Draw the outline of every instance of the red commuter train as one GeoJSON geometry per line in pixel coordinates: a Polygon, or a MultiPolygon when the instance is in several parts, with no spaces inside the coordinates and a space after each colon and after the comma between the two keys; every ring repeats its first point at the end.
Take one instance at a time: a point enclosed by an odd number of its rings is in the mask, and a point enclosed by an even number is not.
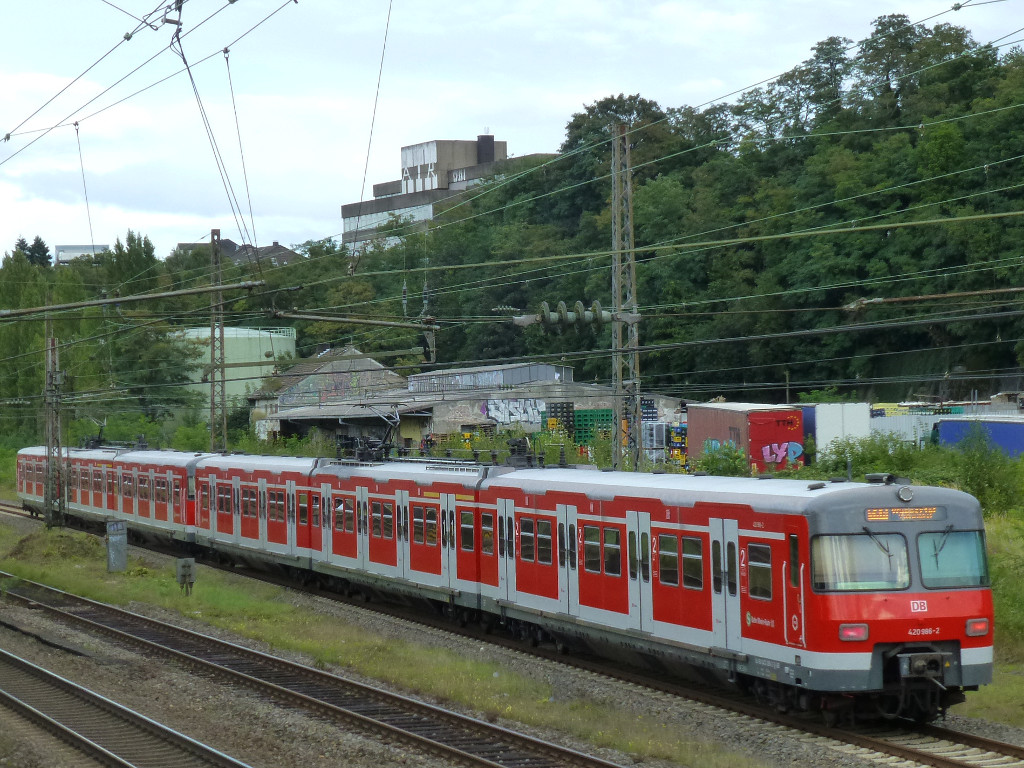
{"type": "MultiPolygon", "coordinates": [[[[498,623],[527,638],[593,648],[659,668],[677,668],[733,681],[779,708],[821,710],[830,718],[866,713],[929,720],[963,698],[963,692],[991,682],[993,613],[981,509],[974,497],[951,489],[905,485],[887,474],[858,483],[609,472],[583,468],[525,468],[425,460],[372,462],[102,448],[68,451],[68,514],[85,520],[122,520],[141,536],[167,538],[232,559],[267,564],[348,592],[381,590],[422,599],[456,618],[498,623]]],[[[46,450],[30,447],[18,452],[17,491],[27,509],[42,509],[46,450]]]]}

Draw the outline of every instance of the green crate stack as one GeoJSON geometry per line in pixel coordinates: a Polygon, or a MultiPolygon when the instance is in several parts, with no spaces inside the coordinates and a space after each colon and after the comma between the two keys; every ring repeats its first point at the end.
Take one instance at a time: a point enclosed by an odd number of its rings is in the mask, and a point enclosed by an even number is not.
{"type": "Polygon", "coordinates": [[[575,410],[575,439],[578,444],[584,444],[591,443],[596,436],[598,430],[611,430],[614,422],[614,411],[610,409],[575,410]]]}

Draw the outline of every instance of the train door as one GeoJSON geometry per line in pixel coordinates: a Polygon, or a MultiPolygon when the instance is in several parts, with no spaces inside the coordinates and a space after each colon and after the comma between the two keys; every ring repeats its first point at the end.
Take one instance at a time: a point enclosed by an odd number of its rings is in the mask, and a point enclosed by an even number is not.
{"type": "Polygon", "coordinates": [[[787,531],[786,546],[786,559],[783,570],[785,583],[784,592],[784,638],[788,645],[805,648],[805,612],[803,588],[805,581],[805,565],[800,558],[800,537],[795,529],[791,529],[787,531]]]}
{"type": "Polygon", "coordinates": [[[208,532],[210,529],[210,525],[212,497],[212,480],[209,478],[198,478],[197,483],[199,487],[199,498],[197,520],[197,528],[208,532]]]}
{"type": "Polygon", "coordinates": [[[295,530],[296,534],[295,545],[297,549],[308,550],[311,545],[311,504],[310,493],[305,489],[301,489],[296,492],[296,517],[295,530]]]}
{"type": "Polygon", "coordinates": [[[239,477],[232,478],[231,493],[232,533],[231,539],[233,543],[238,544],[241,540],[242,515],[241,498],[241,482],[239,477]]]}
{"type": "Polygon", "coordinates": [[[240,495],[240,536],[242,541],[249,546],[255,545],[260,539],[260,521],[258,500],[259,496],[257,489],[254,485],[248,483],[243,485],[240,483],[239,491],[240,495]]]}
{"type": "Polygon", "coordinates": [[[651,537],[650,514],[630,511],[627,514],[627,537],[630,617],[634,627],[638,626],[643,631],[653,631],[653,617],[652,558],[657,556],[651,537]]]}
{"type": "Polygon", "coordinates": [[[570,615],[575,616],[579,614],[579,586],[577,572],[577,506],[560,504],[556,506],[557,516],[557,537],[559,576],[559,597],[562,610],[570,615]]]}
{"type": "Polygon", "coordinates": [[[478,586],[481,594],[496,599],[502,599],[506,597],[503,581],[501,577],[501,570],[497,539],[497,509],[492,506],[479,508],[479,533],[478,586]]]}
{"type": "Polygon", "coordinates": [[[713,627],[713,645],[737,652],[741,651],[741,617],[738,581],[738,524],[736,520],[710,518],[709,523],[711,549],[712,605],[713,627]]]}
{"type": "Polygon", "coordinates": [[[268,539],[268,523],[267,500],[267,482],[265,478],[260,478],[257,482],[257,491],[258,537],[261,550],[266,550],[268,539]]]}
{"type": "Polygon", "coordinates": [[[358,524],[359,516],[357,498],[350,492],[345,492],[335,489],[332,494],[331,500],[333,505],[332,518],[330,552],[332,557],[337,558],[341,565],[352,566],[358,564],[358,555],[359,551],[358,542],[360,531],[358,524]]]}
{"type": "Polygon", "coordinates": [[[107,510],[114,512],[120,512],[120,496],[118,478],[118,472],[114,469],[107,469],[105,473],[106,475],[106,502],[105,506],[107,510]]]}
{"type": "Polygon", "coordinates": [[[407,571],[409,559],[409,503],[410,493],[406,490],[396,490],[395,495],[395,518],[396,572],[403,577],[408,577],[407,571]]]}
{"type": "Polygon", "coordinates": [[[314,559],[321,561],[326,560],[330,551],[330,537],[332,528],[331,509],[331,489],[329,483],[323,482],[320,487],[317,502],[319,508],[314,510],[315,516],[318,511],[318,523],[314,530],[315,541],[312,542],[314,559]]]}
{"type": "Polygon", "coordinates": [[[508,499],[499,499],[497,508],[498,514],[498,552],[500,564],[499,598],[515,597],[516,589],[516,560],[515,537],[515,501],[508,499]]]}
{"type": "Polygon", "coordinates": [[[456,499],[454,494],[447,494],[443,493],[439,495],[441,519],[442,563],[442,584],[448,586],[454,586],[458,578],[457,530],[455,520],[456,499]]]}
{"type": "Polygon", "coordinates": [[[285,501],[286,505],[286,552],[290,555],[295,555],[297,542],[296,533],[296,482],[289,479],[286,483],[285,501]]]}
{"type": "Polygon", "coordinates": [[[357,561],[359,569],[365,569],[367,564],[367,556],[369,545],[369,508],[368,487],[356,486],[357,538],[357,561]]]}

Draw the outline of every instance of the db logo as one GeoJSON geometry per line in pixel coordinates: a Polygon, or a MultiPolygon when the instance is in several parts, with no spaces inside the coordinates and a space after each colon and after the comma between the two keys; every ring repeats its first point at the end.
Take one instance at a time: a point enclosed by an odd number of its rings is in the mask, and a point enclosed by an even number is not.
{"type": "Polygon", "coordinates": [[[910,608],[911,612],[927,612],[928,608],[927,601],[925,600],[910,600],[910,608]]]}

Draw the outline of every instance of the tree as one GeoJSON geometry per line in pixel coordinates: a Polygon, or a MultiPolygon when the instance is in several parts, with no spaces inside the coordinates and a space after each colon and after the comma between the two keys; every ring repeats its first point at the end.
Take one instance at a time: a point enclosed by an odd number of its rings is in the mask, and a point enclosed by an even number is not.
{"type": "Polygon", "coordinates": [[[15,252],[19,251],[23,253],[27,254],[29,249],[29,245],[24,237],[19,237],[16,242],[14,248],[15,252]]]}
{"type": "MultiPolygon", "coordinates": [[[[30,263],[37,266],[50,266],[51,258],[47,244],[37,235],[30,246],[25,251],[30,263]]],[[[19,242],[23,242],[22,238],[19,242]]]]}

